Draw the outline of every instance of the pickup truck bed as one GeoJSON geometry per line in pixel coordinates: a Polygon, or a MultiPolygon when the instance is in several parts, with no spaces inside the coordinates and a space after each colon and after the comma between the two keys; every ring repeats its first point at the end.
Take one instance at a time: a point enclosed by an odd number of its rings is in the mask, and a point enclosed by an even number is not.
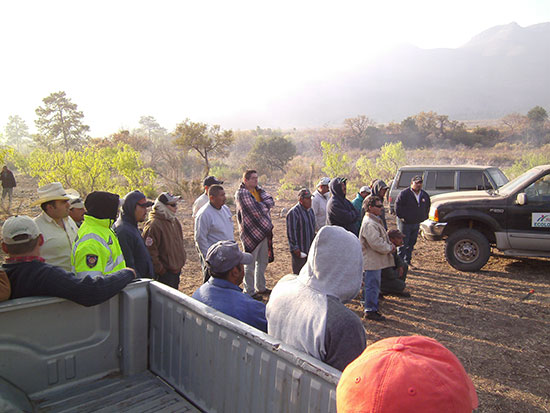
{"type": "Polygon", "coordinates": [[[167,413],[174,412],[200,412],[195,407],[159,378],[147,371],[130,377],[124,377],[120,374],[106,376],[69,390],[62,390],[50,393],[39,400],[32,400],[34,404],[38,406],[39,411],[56,413],[67,412],[77,412],[81,413],[96,412],[102,413],[113,412],[162,412],[167,413]]]}

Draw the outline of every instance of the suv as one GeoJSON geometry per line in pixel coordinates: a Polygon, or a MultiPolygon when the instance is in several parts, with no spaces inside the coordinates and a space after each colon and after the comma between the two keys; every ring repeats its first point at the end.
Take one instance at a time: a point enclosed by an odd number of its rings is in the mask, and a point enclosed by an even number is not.
{"type": "Polygon", "coordinates": [[[508,178],[504,174],[499,168],[490,166],[454,165],[446,165],[444,166],[404,166],[399,168],[393,181],[389,193],[390,212],[395,214],[395,201],[399,193],[404,189],[410,186],[411,180],[414,176],[418,175],[423,176],[423,189],[431,196],[443,193],[459,191],[480,190],[497,189],[508,182],[508,178]]]}
{"type": "Polygon", "coordinates": [[[477,271],[485,265],[491,253],[491,247],[495,247],[507,256],[550,257],[550,165],[542,165],[534,168],[496,190],[463,192],[435,196],[432,201],[428,219],[420,224],[424,238],[434,241],[446,239],[445,256],[450,265],[459,270],[466,271],[477,271]]]}

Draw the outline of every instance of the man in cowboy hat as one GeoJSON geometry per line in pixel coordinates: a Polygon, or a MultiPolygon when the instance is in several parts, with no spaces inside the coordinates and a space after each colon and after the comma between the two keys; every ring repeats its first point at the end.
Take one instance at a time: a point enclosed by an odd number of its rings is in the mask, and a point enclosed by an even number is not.
{"type": "Polygon", "coordinates": [[[44,243],[41,248],[41,255],[45,260],[49,264],[60,267],[66,271],[72,271],[71,258],[72,248],[77,235],[78,228],[72,219],[69,218],[70,198],[67,194],[61,183],[55,182],[43,186],[38,189],[38,200],[32,205],[40,205],[43,212],[34,219],[40,230],[44,239],[44,243]]]}

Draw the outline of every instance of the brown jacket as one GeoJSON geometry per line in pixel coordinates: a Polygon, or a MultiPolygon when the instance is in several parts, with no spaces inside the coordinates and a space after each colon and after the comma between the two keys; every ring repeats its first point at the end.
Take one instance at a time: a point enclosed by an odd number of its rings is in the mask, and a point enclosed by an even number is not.
{"type": "Polygon", "coordinates": [[[180,222],[176,219],[168,219],[162,210],[154,207],[143,229],[143,237],[152,259],[155,275],[162,275],[167,272],[179,274],[186,261],[186,252],[184,246],[183,234],[180,222]]]}
{"type": "Polygon", "coordinates": [[[4,301],[9,299],[11,294],[11,286],[8,278],[6,273],[4,271],[0,270],[0,302],[4,301]]]}

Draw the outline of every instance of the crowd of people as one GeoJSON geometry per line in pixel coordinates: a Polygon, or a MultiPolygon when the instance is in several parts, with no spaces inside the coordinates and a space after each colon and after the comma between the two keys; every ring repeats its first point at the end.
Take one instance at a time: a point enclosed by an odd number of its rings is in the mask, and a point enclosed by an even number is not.
{"type": "MultiPolygon", "coordinates": [[[[286,213],[286,230],[291,260],[291,273],[281,278],[272,291],[266,287],[265,273],[267,265],[274,259],[272,210],[275,204],[273,197],[259,185],[257,170],[246,170],[235,194],[236,221],[243,252],[235,240],[233,215],[227,205],[223,182],[212,175],[203,179],[204,193],[193,203],[194,241],[201,263],[203,283],[193,294],[193,298],[224,313],[240,320],[344,372],[338,391],[338,410],[355,411],[354,406],[384,398],[374,391],[362,394],[362,387],[344,383],[347,376],[383,380],[376,371],[384,371],[384,365],[402,363],[390,357],[392,352],[406,358],[422,359],[418,363],[437,364],[438,356],[421,353],[414,347],[444,347],[429,338],[400,338],[383,345],[378,343],[366,349],[366,333],[361,319],[345,305],[362,291],[365,320],[385,321],[379,309],[379,298],[388,294],[410,297],[405,283],[420,224],[428,215],[431,200],[422,187],[422,176],[414,176],[410,186],[399,194],[396,201],[396,229],[388,229],[383,201],[389,187],[381,179],[361,187],[353,201],[347,200],[347,180],[341,177],[320,179],[314,192],[304,187],[297,192],[297,203],[286,213]],[[376,345],[387,351],[390,361],[371,349],[376,345]],[[267,295],[269,299],[266,307],[261,299],[267,295]]],[[[176,215],[179,197],[164,191],[152,202],[139,190],[130,191],[121,201],[117,194],[95,190],[83,200],[79,194],[55,182],[39,188],[36,204],[43,210],[38,217],[16,216],[7,219],[2,228],[2,247],[7,257],[0,273],[0,299],[40,295],[63,297],[88,307],[109,299],[135,278],[151,278],[177,289],[186,259],[182,227],[176,215]]],[[[471,392],[469,379],[462,368],[464,387],[471,392]]],[[[460,364],[452,354],[442,357],[452,364],[460,364]]],[[[477,401],[474,390],[467,403],[471,408],[477,401]]],[[[396,375],[391,379],[401,383],[405,379],[396,375]]],[[[419,389],[426,386],[417,374],[419,389]]]]}

